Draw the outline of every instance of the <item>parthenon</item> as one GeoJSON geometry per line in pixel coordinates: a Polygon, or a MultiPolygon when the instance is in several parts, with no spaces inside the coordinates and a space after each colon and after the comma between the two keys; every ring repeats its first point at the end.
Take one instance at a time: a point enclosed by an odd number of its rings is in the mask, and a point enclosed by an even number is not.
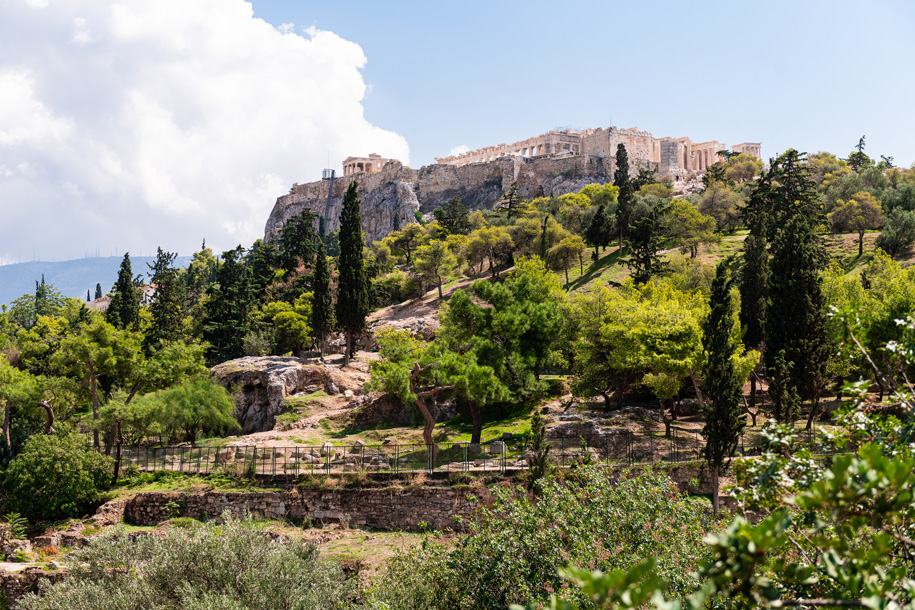
{"type": "MultiPolygon", "coordinates": [[[[702,172],[719,160],[717,153],[727,149],[727,145],[718,141],[694,142],[688,137],[675,138],[669,137],[656,138],[651,133],[632,128],[624,129],[611,127],[580,130],[554,130],[538,136],[510,144],[502,144],[486,147],[456,155],[436,158],[437,163],[460,166],[476,163],[486,163],[502,157],[519,157],[523,158],[568,156],[613,157],[620,142],[626,146],[631,165],[656,169],[662,174],[702,172]]],[[[761,157],[761,143],[743,143],[732,146],[732,152],[752,154],[757,157],[761,157]]]]}
{"type": "Polygon", "coordinates": [[[369,174],[381,172],[385,164],[393,159],[384,158],[376,153],[372,153],[367,157],[358,157],[350,156],[343,161],[344,176],[354,175],[358,173],[362,173],[369,174]]]}

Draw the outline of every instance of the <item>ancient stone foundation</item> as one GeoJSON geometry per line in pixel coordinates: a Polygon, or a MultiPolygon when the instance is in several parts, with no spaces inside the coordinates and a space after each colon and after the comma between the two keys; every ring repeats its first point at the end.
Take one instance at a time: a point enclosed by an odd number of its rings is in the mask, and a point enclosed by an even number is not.
{"type": "Polygon", "coordinates": [[[259,518],[276,519],[311,520],[315,525],[338,523],[384,530],[414,530],[425,526],[439,530],[449,528],[461,530],[481,503],[490,502],[490,495],[486,488],[446,487],[412,487],[408,488],[367,488],[321,489],[298,488],[285,492],[250,492],[224,493],[212,492],[197,494],[153,492],[141,493],[127,502],[124,512],[124,521],[138,525],[155,525],[174,516],[174,504],[180,505],[180,516],[195,518],[218,518],[226,511],[239,518],[248,513],[259,518]]]}

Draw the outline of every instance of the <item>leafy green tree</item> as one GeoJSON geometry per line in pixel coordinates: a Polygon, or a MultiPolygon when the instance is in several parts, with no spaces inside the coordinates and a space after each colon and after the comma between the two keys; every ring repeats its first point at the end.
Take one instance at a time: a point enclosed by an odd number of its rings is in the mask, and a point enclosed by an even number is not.
{"type": "Polygon", "coordinates": [[[846,161],[853,172],[859,172],[866,168],[873,166],[874,162],[869,156],[864,153],[865,145],[865,136],[862,136],[859,140],[858,144],[855,146],[855,150],[851,153],[846,161]]]}
{"type": "Polygon", "coordinates": [[[129,253],[125,253],[119,271],[117,281],[113,289],[113,295],[110,303],[106,311],[106,320],[118,329],[139,330],[140,310],[139,297],[135,288],[135,284],[129,253]]]}
{"type": "Polygon", "coordinates": [[[336,306],[336,317],[346,336],[346,342],[343,366],[347,366],[354,351],[354,336],[363,331],[370,306],[367,278],[365,272],[363,257],[364,240],[361,226],[360,203],[357,192],[357,184],[354,180],[349,186],[344,197],[340,220],[340,256],[338,260],[338,290],[336,306]]]}
{"type": "MultiPolygon", "coordinates": [[[[257,239],[249,250],[247,257],[247,264],[250,270],[253,296],[256,302],[262,302],[266,297],[266,289],[277,280],[277,267],[280,262],[280,258],[276,246],[273,242],[265,242],[261,239],[257,239]]],[[[318,238],[315,243],[320,243],[323,250],[323,242],[318,238]]]]}
{"type": "Polygon", "coordinates": [[[716,234],[715,219],[704,215],[691,203],[682,199],[674,199],[669,203],[668,219],[668,233],[674,245],[678,246],[683,253],[689,252],[691,259],[697,256],[700,245],[705,244],[716,243],[720,241],[720,235],[716,234]]]}
{"type": "Polygon", "coordinates": [[[413,255],[419,246],[425,243],[429,237],[428,232],[423,226],[418,223],[411,223],[399,231],[394,232],[385,238],[384,242],[388,244],[392,251],[405,257],[407,265],[412,265],[413,261],[413,255]]]}
{"type": "Polygon", "coordinates": [[[216,282],[208,287],[208,298],[204,306],[205,318],[202,338],[209,344],[208,353],[209,360],[213,363],[221,362],[239,357],[244,354],[243,345],[244,339],[250,327],[252,304],[250,282],[242,261],[243,249],[239,246],[222,254],[222,262],[216,270],[216,282]]]}
{"type": "Polygon", "coordinates": [[[332,331],[334,323],[333,297],[330,280],[330,272],[324,250],[323,243],[318,243],[315,266],[312,281],[312,289],[311,324],[313,336],[317,341],[320,357],[324,356],[326,336],[332,331]]]}
{"type": "Polygon", "coordinates": [[[4,485],[14,509],[31,520],[53,520],[77,517],[90,505],[98,500],[101,492],[108,488],[111,474],[111,460],[86,446],[81,436],[68,432],[51,435],[34,435],[27,440],[22,450],[9,466],[4,475],[4,485]]]}
{"type": "Polygon", "coordinates": [[[312,301],[312,293],[306,293],[299,296],[292,305],[282,301],[278,301],[265,304],[261,309],[259,313],[260,322],[268,327],[272,333],[273,345],[279,354],[290,352],[296,355],[301,355],[308,345],[312,332],[310,324],[312,301]]]}
{"type": "Polygon", "coordinates": [[[718,230],[732,232],[738,228],[740,220],[740,212],[743,201],[741,197],[724,182],[714,181],[702,193],[698,207],[699,211],[704,215],[714,217],[718,230]]]}
{"type": "Polygon", "coordinates": [[[416,261],[414,267],[414,271],[426,280],[435,284],[438,290],[439,299],[443,299],[442,286],[444,280],[457,266],[457,259],[443,240],[433,240],[428,243],[419,247],[416,253],[416,261]]]}
{"type": "Polygon", "coordinates": [[[539,410],[535,409],[531,419],[530,440],[530,447],[528,453],[528,462],[527,485],[529,490],[534,491],[539,486],[539,482],[551,474],[554,468],[553,462],[549,454],[552,447],[546,439],[546,427],[539,410]]]}
{"type": "Polygon", "coordinates": [[[632,276],[636,283],[644,283],[653,277],[663,272],[665,267],[660,258],[660,252],[664,249],[667,239],[660,219],[666,214],[669,208],[668,204],[658,204],[644,216],[640,218],[632,225],[628,241],[630,254],[625,263],[632,271],[632,276]]]}
{"type": "Polygon", "coordinates": [[[19,603],[22,610],[95,610],[101,608],[155,608],[159,610],[274,610],[347,610],[354,607],[355,581],[347,577],[337,562],[321,559],[316,546],[298,541],[279,545],[253,520],[237,520],[226,514],[216,522],[192,523],[192,527],[170,527],[160,536],[132,537],[121,527],[92,540],[91,545],[64,558],[69,573],[65,580],[22,598],[19,603]]]}
{"type": "Polygon", "coordinates": [[[518,192],[518,183],[513,181],[509,188],[502,195],[499,201],[495,207],[496,210],[502,212],[509,220],[513,220],[521,215],[525,208],[522,200],[518,192]]]}
{"type": "Polygon", "coordinates": [[[82,380],[88,389],[94,423],[93,438],[94,447],[100,448],[98,421],[100,419],[99,408],[106,395],[118,384],[129,377],[141,361],[140,334],[125,330],[120,330],[96,316],[87,322],[78,326],[77,332],[61,340],[58,349],[52,357],[51,363],[54,368],[82,380]]]}
{"type": "Polygon", "coordinates": [[[894,257],[911,250],[915,243],[915,212],[896,208],[891,211],[886,217],[883,231],[876,242],[876,246],[894,257]]]}
{"type": "Polygon", "coordinates": [[[742,395],[742,380],[738,377],[732,357],[739,347],[733,333],[736,320],[736,313],[731,293],[731,280],[727,261],[723,261],[717,265],[710,301],[710,312],[703,328],[703,348],[705,352],[705,365],[703,369],[703,392],[705,402],[703,436],[706,441],[704,449],[705,459],[712,473],[712,494],[713,510],[717,513],[719,506],[719,475],[722,468],[726,467],[736,451],[745,422],[740,403],[742,395]]]}
{"type": "Polygon", "coordinates": [[[460,195],[456,195],[441,206],[433,210],[433,215],[439,226],[442,237],[454,234],[466,235],[472,230],[469,218],[469,210],[463,203],[460,195]]]}
{"type": "Polygon", "coordinates": [[[151,285],[155,286],[155,296],[149,308],[151,316],[151,322],[145,333],[144,345],[148,353],[160,343],[176,341],[183,335],[183,320],[182,311],[185,300],[184,287],[181,282],[178,272],[174,265],[177,254],[163,251],[160,246],[157,251],[157,256],[154,264],[148,264],[151,285]]]}
{"type": "Polygon", "coordinates": [[[196,377],[169,388],[139,397],[134,401],[139,409],[150,408],[155,413],[155,417],[173,440],[193,443],[200,432],[205,431],[216,433],[238,430],[239,426],[233,415],[235,406],[231,396],[226,389],[205,377],[196,377]]]}
{"type": "Polygon", "coordinates": [[[442,326],[437,336],[454,350],[460,352],[474,351],[480,364],[492,368],[498,378],[516,394],[522,396],[536,395],[544,389],[538,378],[546,363],[556,356],[554,340],[562,325],[560,306],[564,299],[564,293],[555,275],[547,269],[539,258],[519,261],[514,269],[501,284],[479,280],[473,283],[469,291],[457,290],[440,313],[442,326]]]}
{"type": "Polygon", "coordinates": [[[580,267],[580,271],[583,275],[583,265],[582,258],[585,247],[584,241],[579,236],[570,236],[565,238],[548,251],[546,259],[550,267],[556,271],[563,271],[565,275],[565,286],[567,291],[569,287],[568,269],[574,266],[575,261],[579,262],[580,267]]]}
{"type": "Polygon", "coordinates": [[[10,431],[12,423],[12,414],[14,405],[25,403],[34,397],[35,391],[35,379],[28,373],[12,366],[4,353],[0,353],[0,401],[3,405],[3,440],[8,452],[12,452],[13,448],[10,431]]]}
{"type": "Polygon", "coordinates": [[[767,238],[770,243],[774,241],[775,235],[783,231],[784,227],[796,217],[805,218],[815,225],[823,222],[823,205],[815,184],[810,175],[803,154],[793,149],[789,149],[775,160],[770,169],[756,183],[745,214],[752,231],[757,224],[765,228],[767,238]]]}
{"type": "Polygon", "coordinates": [[[622,254],[623,238],[628,231],[632,220],[634,190],[629,177],[629,164],[628,155],[625,145],[620,143],[617,148],[615,159],[615,167],[613,185],[619,189],[616,223],[619,234],[619,249],[622,254]]]}
{"type": "Polygon", "coordinates": [[[67,305],[68,301],[52,284],[40,284],[36,283],[36,292],[32,294],[26,294],[16,299],[11,302],[9,311],[6,319],[14,326],[24,329],[30,329],[39,322],[38,316],[57,316],[67,305]]]}
{"type": "MultiPolygon", "coordinates": [[[[818,412],[818,401],[826,382],[826,365],[831,347],[821,276],[825,255],[820,239],[814,231],[809,218],[798,215],[789,220],[773,241],[770,265],[769,294],[766,323],[766,363],[773,376],[788,388],[796,388],[801,399],[812,401],[808,428],[818,412]]],[[[788,418],[789,412],[776,402],[774,406],[781,422],[788,418]]]]}
{"type": "Polygon", "coordinates": [[[868,192],[863,191],[855,194],[852,199],[845,201],[839,200],[828,217],[834,228],[839,231],[853,231],[859,234],[859,258],[863,253],[863,237],[866,230],[878,228],[882,224],[883,212],[879,201],[868,192]]]}
{"type": "Polygon", "coordinates": [[[727,180],[736,183],[743,183],[752,180],[758,176],[763,168],[763,162],[751,154],[741,153],[728,159],[727,166],[725,170],[725,176],[727,180]]]}

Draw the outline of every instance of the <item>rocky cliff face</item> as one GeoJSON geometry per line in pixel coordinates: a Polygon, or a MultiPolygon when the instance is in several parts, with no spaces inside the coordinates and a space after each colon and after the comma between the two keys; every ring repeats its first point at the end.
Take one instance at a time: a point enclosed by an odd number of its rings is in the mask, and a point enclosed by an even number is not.
{"type": "Polygon", "coordinates": [[[338,228],[343,196],[351,181],[357,180],[362,203],[361,208],[363,227],[367,242],[377,241],[397,228],[415,221],[415,211],[428,214],[455,196],[460,196],[466,206],[472,209],[491,209],[513,182],[517,182],[520,194],[525,198],[556,196],[579,190],[588,184],[608,182],[610,159],[580,156],[561,159],[541,159],[530,161],[514,158],[501,158],[489,163],[462,166],[432,165],[415,170],[396,162],[389,162],[381,173],[343,177],[335,180],[328,207],[328,182],[322,181],[295,185],[291,193],[278,198],[265,226],[265,240],[274,239],[288,219],[306,210],[325,216],[326,231],[331,232],[338,228]]]}

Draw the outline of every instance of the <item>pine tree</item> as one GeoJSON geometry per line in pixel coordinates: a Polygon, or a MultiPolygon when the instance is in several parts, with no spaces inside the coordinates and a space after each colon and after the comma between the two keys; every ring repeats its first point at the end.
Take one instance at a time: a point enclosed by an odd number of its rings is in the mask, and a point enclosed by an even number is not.
{"type": "Polygon", "coordinates": [[[113,295],[110,303],[106,311],[106,321],[120,329],[137,330],[139,326],[140,307],[139,298],[135,289],[129,253],[125,253],[119,271],[117,281],[113,288],[113,295]]]}
{"type": "Polygon", "coordinates": [[[177,254],[163,251],[160,246],[157,250],[157,256],[154,264],[146,264],[149,268],[150,284],[155,286],[156,293],[154,299],[149,308],[152,319],[144,341],[144,346],[148,354],[163,342],[170,342],[178,340],[181,335],[182,323],[182,306],[185,300],[185,291],[177,270],[173,265],[177,254]]]}
{"type": "Polygon", "coordinates": [[[340,253],[338,261],[338,291],[336,307],[336,317],[346,336],[346,345],[343,366],[347,366],[353,353],[355,335],[363,331],[365,327],[365,321],[370,309],[370,300],[363,258],[364,239],[361,228],[360,201],[357,194],[357,182],[353,181],[349,186],[344,197],[340,220],[339,238],[340,246],[340,253]]]}
{"type": "Polygon", "coordinates": [[[280,232],[279,241],[281,253],[280,260],[283,268],[288,274],[292,272],[301,264],[310,267],[313,263],[316,250],[316,243],[319,239],[315,224],[320,222],[318,216],[309,210],[305,210],[288,220],[280,232]]]}
{"type": "Polygon", "coordinates": [[[703,392],[705,399],[703,414],[705,421],[702,433],[706,441],[704,453],[712,475],[713,495],[713,511],[718,514],[718,482],[721,469],[726,466],[736,451],[740,435],[745,425],[745,421],[740,404],[742,384],[736,373],[732,356],[737,349],[736,340],[733,335],[735,316],[728,261],[723,261],[718,264],[710,298],[710,312],[703,327],[703,346],[706,357],[703,369],[703,392]]]}
{"type": "Polygon", "coordinates": [[[588,244],[598,249],[605,249],[612,240],[612,220],[608,215],[605,205],[599,205],[595,214],[585,231],[584,237],[588,244]]]}
{"type": "Polygon", "coordinates": [[[240,245],[234,249],[222,253],[222,264],[216,269],[216,282],[207,289],[208,299],[205,306],[204,338],[209,344],[208,355],[211,362],[216,363],[243,356],[243,344],[250,325],[250,311],[251,305],[250,282],[242,262],[243,249],[240,245]]]}
{"type": "Polygon", "coordinates": [[[326,336],[330,333],[333,327],[333,300],[330,282],[330,274],[323,243],[319,241],[317,250],[316,259],[312,281],[312,305],[311,322],[313,335],[317,341],[321,358],[324,356],[326,336]]]}
{"type": "Polygon", "coordinates": [[[624,144],[620,143],[617,148],[615,161],[616,165],[613,184],[619,188],[617,211],[617,223],[619,231],[619,248],[621,255],[624,235],[629,229],[633,210],[633,190],[629,175],[629,165],[628,154],[624,144]]]}
{"type": "Polygon", "coordinates": [[[522,201],[518,193],[518,183],[513,181],[508,190],[504,192],[499,202],[496,207],[505,213],[506,217],[510,220],[519,216],[521,211],[522,201]]]}
{"type": "Polygon", "coordinates": [[[104,295],[101,288],[100,283],[97,283],[95,291],[95,299],[97,300],[103,298],[104,295]]]}
{"type": "MultiPolygon", "coordinates": [[[[827,319],[821,272],[826,258],[823,246],[808,217],[798,214],[789,220],[773,242],[770,266],[769,297],[766,320],[766,362],[772,373],[780,376],[780,382],[786,388],[796,388],[800,399],[813,401],[807,427],[813,423],[818,407],[818,400],[826,382],[826,365],[830,349],[830,338],[827,329],[827,319]]],[[[776,405],[783,421],[787,421],[791,414],[789,409],[776,405]]]]}

